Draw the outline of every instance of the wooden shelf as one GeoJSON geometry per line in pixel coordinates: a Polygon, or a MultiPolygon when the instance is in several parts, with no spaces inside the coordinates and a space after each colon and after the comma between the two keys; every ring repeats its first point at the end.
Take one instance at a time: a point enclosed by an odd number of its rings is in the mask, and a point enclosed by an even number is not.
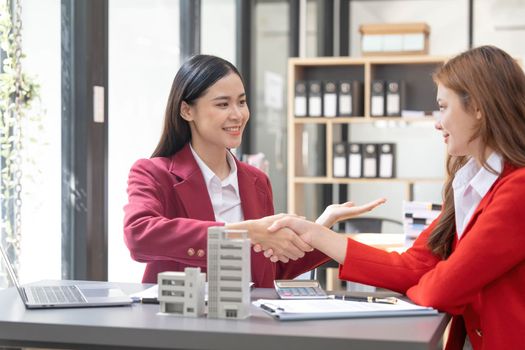
{"type": "Polygon", "coordinates": [[[288,60],[290,65],[299,67],[304,66],[343,66],[356,65],[379,64],[421,64],[438,63],[438,64],[446,62],[449,58],[443,56],[418,55],[420,56],[394,56],[372,57],[323,57],[301,58],[292,58],[288,60]]]}
{"type": "Polygon", "coordinates": [[[427,117],[332,117],[295,117],[293,121],[294,124],[350,124],[355,123],[360,124],[364,123],[387,122],[415,123],[435,122],[435,118],[429,116],[427,117]]]}
{"type": "Polygon", "coordinates": [[[434,183],[441,184],[444,180],[441,178],[347,178],[313,177],[295,177],[292,181],[293,183],[308,184],[341,184],[364,183],[381,183],[379,182],[388,183],[434,183]]]}
{"type": "Polygon", "coordinates": [[[365,57],[360,58],[342,57],[290,58],[288,66],[288,108],[287,112],[288,124],[288,211],[300,214],[305,201],[305,185],[346,184],[372,184],[376,183],[405,184],[405,200],[412,200],[414,184],[424,183],[443,184],[443,178],[333,178],[333,155],[334,133],[344,124],[350,125],[383,123],[388,127],[410,123],[435,123],[434,118],[430,116],[422,117],[370,117],[371,84],[373,80],[395,81],[402,80],[412,89],[407,92],[404,109],[409,110],[429,111],[437,109],[435,99],[435,86],[431,77],[433,71],[448,60],[444,56],[406,56],[397,56],[365,57]],[[294,101],[295,83],[300,80],[304,81],[315,80],[333,80],[337,81],[343,79],[363,82],[363,116],[355,117],[303,117],[299,118],[294,116],[294,101]],[[316,171],[327,176],[312,177],[296,175],[308,173],[303,168],[302,159],[308,152],[303,143],[303,134],[309,125],[318,126],[321,133],[325,132],[325,143],[319,146],[324,148],[322,156],[327,160],[321,167],[325,171],[316,171]]]}

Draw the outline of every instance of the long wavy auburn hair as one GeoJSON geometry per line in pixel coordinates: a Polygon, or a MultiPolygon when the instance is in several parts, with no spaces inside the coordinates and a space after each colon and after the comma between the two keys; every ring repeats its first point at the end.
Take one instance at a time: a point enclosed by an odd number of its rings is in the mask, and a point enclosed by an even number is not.
{"type": "MultiPolygon", "coordinates": [[[[525,75],[522,69],[512,57],[502,50],[493,46],[482,46],[464,52],[448,61],[434,73],[433,77],[435,84],[440,84],[453,91],[461,98],[463,110],[472,113],[480,112],[481,119],[471,139],[480,138],[481,147],[477,151],[476,157],[484,168],[490,171],[495,172],[487,163],[486,154],[487,148],[501,155],[506,163],[518,167],[525,167],[525,75]]],[[[455,174],[469,159],[465,156],[448,156],[446,165],[447,175],[443,190],[443,210],[440,220],[428,239],[428,245],[432,252],[444,259],[448,258],[452,251],[452,246],[456,232],[454,200],[452,185],[455,174]]]]}

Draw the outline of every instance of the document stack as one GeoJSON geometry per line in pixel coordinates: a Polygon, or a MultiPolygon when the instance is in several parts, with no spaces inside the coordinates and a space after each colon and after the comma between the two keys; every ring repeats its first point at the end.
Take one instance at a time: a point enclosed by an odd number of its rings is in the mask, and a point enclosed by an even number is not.
{"type": "Polygon", "coordinates": [[[439,215],[443,205],[429,202],[409,201],[403,201],[403,222],[405,237],[405,245],[410,247],[417,238],[421,232],[429,226],[431,222],[435,220],[439,215]]]}
{"type": "Polygon", "coordinates": [[[419,316],[428,315],[435,315],[439,312],[433,308],[421,306],[396,298],[383,298],[386,299],[393,299],[396,301],[385,303],[372,301],[374,297],[350,297],[343,299],[333,296],[333,298],[321,299],[291,300],[281,299],[258,299],[252,303],[275,319],[281,321],[291,321],[325,319],[358,318],[383,317],[419,316]],[[365,301],[361,299],[370,300],[365,301]]]}

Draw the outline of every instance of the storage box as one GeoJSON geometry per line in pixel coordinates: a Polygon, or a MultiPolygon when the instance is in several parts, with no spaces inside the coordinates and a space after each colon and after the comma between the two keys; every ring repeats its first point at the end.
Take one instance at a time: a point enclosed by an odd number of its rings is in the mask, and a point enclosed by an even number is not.
{"type": "Polygon", "coordinates": [[[401,55],[428,54],[429,50],[429,43],[430,27],[425,23],[386,23],[384,24],[365,24],[360,26],[360,32],[362,36],[361,41],[361,51],[364,56],[381,55],[401,55]]]}

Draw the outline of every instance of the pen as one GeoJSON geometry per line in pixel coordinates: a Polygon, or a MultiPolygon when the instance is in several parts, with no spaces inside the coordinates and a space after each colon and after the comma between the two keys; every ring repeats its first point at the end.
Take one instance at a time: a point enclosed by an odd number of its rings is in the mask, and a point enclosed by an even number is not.
{"type": "Polygon", "coordinates": [[[279,311],[284,311],[284,309],[280,307],[275,308],[266,304],[260,304],[260,308],[271,313],[277,313],[279,311]]]}
{"type": "Polygon", "coordinates": [[[387,297],[383,298],[371,296],[353,296],[337,295],[333,295],[332,298],[342,300],[352,301],[363,302],[374,303],[393,304],[397,304],[397,298],[393,297],[387,297]]]}
{"type": "Polygon", "coordinates": [[[145,304],[159,304],[159,302],[157,298],[155,297],[143,297],[141,300],[142,303],[145,304]]]}

